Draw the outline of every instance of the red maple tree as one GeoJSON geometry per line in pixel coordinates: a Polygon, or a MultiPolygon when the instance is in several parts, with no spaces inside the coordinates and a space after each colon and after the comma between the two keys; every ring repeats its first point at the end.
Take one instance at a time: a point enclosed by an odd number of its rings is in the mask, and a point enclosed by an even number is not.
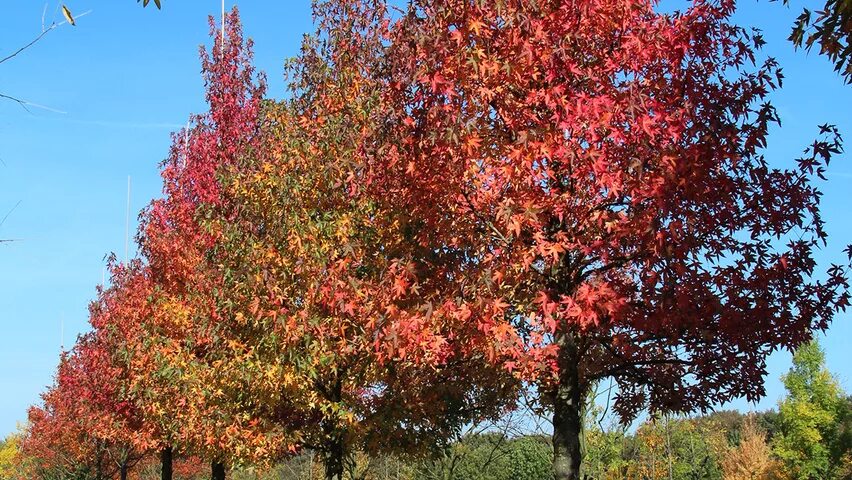
{"type": "MultiPolygon", "coordinates": [[[[561,480],[579,476],[581,408],[591,384],[610,376],[619,384],[614,409],[627,421],[644,408],[664,412],[702,410],[740,396],[755,400],[764,394],[765,357],[778,348],[793,348],[830,323],[834,314],[848,305],[846,270],[833,265],[824,276],[816,273],[813,251],[826,240],[814,178],[821,177],[830,158],[841,151],[839,133],[829,125],[793,168],[775,168],[760,153],[776,115],[766,96],[783,78],[773,59],[754,67],[759,38],[732,24],[733,1],[700,1],[675,13],[659,13],[655,3],[618,0],[501,2],[416,0],[389,27],[382,78],[387,82],[379,115],[384,128],[364,139],[378,200],[406,214],[416,251],[444,259],[443,279],[451,278],[455,289],[445,289],[446,304],[490,340],[489,358],[520,378],[534,383],[544,403],[553,410],[554,475],[561,480]]],[[[436,284],[434,278],[403,285],[425,297],[436,284]]],[[[432,260],[413,252],[404,258],[413,269],[432,260]]]]}
{"type": "Polygon", "coordinates": [[[148,328],[154,317],[155,310],[152,300],[156,290],[151,277],[149,268],[138,259],[125,264],[116,262],[115,257],[109,261],[110,284],[99,288],[97,299],[90,306],[90,320],[93,330],[91,335],[101,347],[102,355],[98,364],[89,364],[85,367],[96,371],[106,382],[103,393],[109,392],[106,398],[120,399],[122,422],[116,422],[105,434],[119,437],[134,434],[130,439],[136,448],[144,452],[160,451],[164,480],[170,480],[173,449],[176,445],[179,437],[174,431],[175,425],[150,412],[159,408],[167,392],[155,392],[147,388],[152,384],[151,377],[157,373],[158,359],[163,354],[148,337],[148,328]]]}
{"type": "Polygon", "coordinates": [[[263,104],[264,86],[251,65],[251,42],[244,42],[235,10],[203,63],[210,110],[177,135],[163,168],[164,196],[145,211],[139,239],[144,260],[112,268],[112,284],[92,307],[93,331],[61,363],[56,384],[33,411],[24,451],[63,474],[76,464],[104,476],[107,456],[124,472],[137,452],[162,448],[165,478],[173,448],[212,460],[213,478],[223,478],[226,462],[264,462],[309,446],[323,454],[327,478],[342,478],[346,457],[356,448],[372,451],[439,441],[466,421],[498,412],[522,384],[530,385],[553,414],[554,479],[579,478],[582,404],[592,385],[609,376],[619,384],[614,408],[626,422],[645,409],[658,413],[703,410],[737,397],[760,398],[767,355],[780,348],[796,348],[849,304],[846,268],[836,265],[817,273],[814,253],[826,240],[815,181],[841,147],[838,131],[829,125],[793,166],[776,167],[762,156],[769,128],[778,118],[767,97],[783,78],[774,60],[755,61],[762,40],[731,23],[732,0],[698,1],[678,12],[661,13],[654,2],[617,0],[412,0],[400,15],[389,15],[384,0],[330,0],[316,3],[322,24],[291,69],[293,101],[263,104]]]}
{"type": "Polygon", "coordinates": [[[251,62],[251,41],[244,41],[237,12],[235,8],[225,19],[225,32],[218,31],[210,19],[214,44],[209,54],[202,48],[202,65],[209,111],[193,118],[189,128],[174,135],[171,153],[162,168],[164,198],[153,202],[143,214],[139,241],[151,284],[149,306],[151,314],[143,323],[146,332],[142,338],[149,355],[149,372],[141,377],[140,390],[147,392],[146,411],[183,450],[211,460],[214,479],[223,477],[226,462],[268,458],[287,450],[288,443],[278,430],[269,429],[242,398],[239,370],[246,360],[245,353],[223,337],[223,312],[218,308],[216,293],[221,288],[222,280],[211,251],[221,235],[216,226],[204,220],[224,202],[217,175],[242,154],[257,147],[260,106],[265,87],[262,75],[256,75],[251,62]]]}
{"type": "MultiPolygon", "coordinates": [[[[262,142],[220,170],[224,202],[210,215],[221,234],[212,253],[225,281],[217,300],[222,307],[219,333],[223,343],[248,357],[241,364],[243,394],[265,414],[262,419],[290,432],[299,442],[294,446],[310,448],[322,457],[327,479],[342,479],[357,450],[372,453],[435,450],[468,422],[498,413],[510,401],[515,383],[489,368],[485,359],[457,354],[463,342],[446,342],[442,333],[450,331],[439,315],[422,324],[408,321],[402,313],[411,300],[401,294],[410,272],[396,263],[392,252],[404,238],[384,216],[364,187],[359,143],[364,132],[375,130],[373,113],[381,86],[370,74],[382,48],[381,20],[385,12],[380,2],[316,2],[317,35],[306,37],[300,56],[289,63],[290,100],[268,103],[263,110],[262,142]]],[[[477,344],[464,345],[467,352],[477,344]]]]}
{"type": "Polygon", "coordinates": [[[109,354],[91,333],[80,337],[72,350],[61,357],[54,384],[42,397],[43,405],[32,407],[29,412],[28,424],[21,451],[26,459],[25,470],[35,478],[50,478],[88,473],[97,479],[111,478],[117,473],[122,480],[126,480],[130,469],[144,456],[145,451],[137,448],[137,442],[144,434],[136,420],[132,404],[123,399],[119,392],[123,385],[112,375],[116,372],[109,359],[109,354]]]}

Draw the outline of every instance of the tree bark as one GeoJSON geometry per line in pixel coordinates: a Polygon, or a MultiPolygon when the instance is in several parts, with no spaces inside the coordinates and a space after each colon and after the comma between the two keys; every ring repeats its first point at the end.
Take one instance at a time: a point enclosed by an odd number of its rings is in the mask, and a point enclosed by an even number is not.
{"type": "Polygon", "coordinates": [[[344,441],[342,437],[337,435],[327,444],[327,450],[323,452],[323,460],[326,480],[343,480],[345,457],[346,454],[344,441]]]}
{"type": "MultiPolygon", "coordinates": [[[[326,480],[343,480],[345,465],[347,458],[347,446],[345,434],[338,424],[331,420],[326,420],[323,424],[323,431],[327,440],[323,446],[322,451],[326,480]]],[[[342,383],[339,376],[331,384],[327,398],[332,402],[340,402],[342,395],[342,383]]]]}
{"type": "Polygon", "coordinates": [[[166,446],[161,452],[161,480],[172,480],[173,476],[173,450],[171,446],[166,446]]]}
{"type": "Polygon", "coordinates": [[[212,480],[225,480],[226,476],[225,467],[223,463],[214,460],[211,464],[211,476],[212,480]]]}
{"type": "Polygon", "coordinates": [[[96,474],[95,476],[96,480],[103,480],[103,455],[102,451],[98,446],[98,450],[96,462],[96,474]]]}
{"type": "Polygon", "coordinates": [[[127,480],[128,474],[128,466],[126,462],[125,462],[121,464],[120,469],[120,480],[127,480]]]}
{"type": "Polygon", "coordinates": [[[577,346],[572,335],[567,332],[558,332],[556,340],[559,348],[557,362],[559,370],[558,382],[552,394],[553,404],[553,431],[552,440],[554,453],[553,468],[553,480],[578,480],[580,476],[581,457],[580,438],[582,431],[581,417],[583,397],[583,390],[580,382],[578,366],[580,360],[577,346]]]}

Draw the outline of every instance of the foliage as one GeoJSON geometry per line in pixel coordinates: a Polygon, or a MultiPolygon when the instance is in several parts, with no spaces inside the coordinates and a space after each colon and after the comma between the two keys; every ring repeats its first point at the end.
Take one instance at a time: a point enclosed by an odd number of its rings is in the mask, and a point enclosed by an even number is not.
{"type": "Polygon", "coordinates": [[[364,189],[359,153],[364,133],[374,130],[378,83],[364,74],[374,68],[381,45],[380,20],[385,13],[380,3],[319,2],[314,6],[320,31],[306,39],[301,55],[288,65],[292,100],[281,104],[268,103],[263,113],[262,143],[223,170],[223,204],[209,213],[211,228],[223,232],[214,249],[224,283],[218,299],[225,314],[221,320],[225,341],[247,346],[267,378],[243,384],[252,397],[262,399],[269,418],[300,439],[297,445],[321,453],[329,476],[341,476],[344,468],[353,468],[353,452],[406,452],[435,448],[470,421],[499,413],[499,408],[511,401],[512,382],[484,367],[483,359],[457,359],[458,349],[475,347],[429,330],[443,320],[438,314],[425,325],[396,312],[407,312],[407,286],[416,274],[394,258],[403,236],[391,220],[394,212],[383,209],[364,189]]]}
{"type": "MultiPolygon", "coordinates": [[[[765,359],[774,348],[799,346],[849,303],[845,268],[833,265],[826,276],[815,278],[813,252],[826,240],[814,180],[823,175],[826,161],[841,150],[839,133],[829,125],[793,169],[773,168],[761,154],[768,129],[777,117],[766,96],[782,79],[773,59],[753,67],[759,41],[731,23],[734,2],[698,2],[671,15],[657,12],[652,2],[599,1],[570,7],[567,2],[499,2],[414,0],[389,30],[382,115],[385,127],[365,147],[377,195],[409,214],[413,242],[448,260],[440,278],[452,278],[457,288],[446,290],[443,309],[464,317],[489,339],[486,355],[498,366],[533,384],[553,413],[556,478],[577,478],[579,467],[580,410],[583,396],[596,381],[612,376],[619,386],[613,409],[627,422],[644,409],[662,413],[703,410],[739,396],[754,400],[762,396],[765,359]]],[[[424,279],[407,286],[430,298],[432,285],[424,279]]]]}
{"type": "Polygon", "coordinates": [[[743,423],[740,435],[739,444],[727,452],[721,460],[721,464],[724,480],[773,480],[781,477],[778,461],[773,456],[770,448],[766,441],[766,434],[757,426],[754,418],[749,418],[743,423]]]}
{"type": "Polygon", "coordinates": [[[847,396],[840,406],[837,422],[835,426],[837,430],[836,437],[837,441],[834,447],[834,455],[838,460],[838,464],[836,473],[839,478],[848,478],[852,477],[852,396],[847,396]]]}
{"type": "Polygon", "coordinates": [[[842,426],[848,407],[846,398],[837,382],[826,368],[824,352],[816,341],[812,341],[798,348],[793,356],[793,367],[782,379],[788,394],[779,404],[779,430],[773,438],[773,449],[793,477],[801,479],[817,479],[838,478],[843,467],[844,457],[850,453],[848,438],[844,443],[842,426]]]}
{"type": "Polygon", "coordinates": [[[139,239],[150,284],[147,294],[149,314],[143,316],[141,342],[134,346],[142,369],[135,386],[136,394],[142,397],[147,421],[158,425],[169,442],[180,449],[219,463],[262,462],[293,450],[294,437],[266,419],[263,413],[267,405],[245,396],[247,386],[258,384],[256,375],[269,375],[276,366],[258,364],[252,361],[255,346],[232,341],[226,334],[225,312],[216,307],[215,294],[224,281],[209,253],[221,233],[200,222],[201,217],[224,202],[218,180],[219,170],[232,163],[244,152],[257,148],[259,115],[265,87],[263,77],[256,75],[251,62],[251,41],[244,41],[236,9],[226,17],[224,35],[217,31],[211,18],[211,35],[215,42],[210,52],[202,51],[202,64],[209,112],[193,118],[189,128],[175,135],[170,155],[163,165],[163,198],[154,201],[144,213],[139,239]]]}
{"type": "Polygon", "coordinates": [[[73,352],[61,358],[54,385],[42,395],[43,405],[31,407],[28,413],[28,424],[20,445],[20,451],[24,460],[21,465],[23,477],[50,480],[67,479],[71,480],[98,479],[116,471],[116,465],[110,460],[123,457],[126,446],[99,438],[91,429],[90,405],[80,390],[86,388],[85,378],[78,378],[75,372],[79,372],[80,357],[73,352]]]}
{"type": "Polygon", "coordinates": [[[20,434],[16,433],[12,433],[0,442],[0,480],[18,480],[19,455],[20,434]]]}
{"type": "MultiPolygon", "coordinates": [[[[848,0],[826,0],[824,5],[820,9],[815,11],[805,8],[796,20],[792,29],[789,40],[798,48],[803,46],[809,52],[815,43],[819,45],[819,53],[826,56],[834,65],[835,70],[844,78],[847,83],[852,83],[852,44],[850,40],[852,36],[852,3],[848,0]]],[[[784,4],[789,4],[789,0],[784,0],[784,4]]]]}
{"type": "Polygon", "coordinates": [[[690,478],[721,479],[719,462],[727,446],[724,431],[689,419],[673,419],[666,417],[660,419],[654,419],[641,425],[636,434],[634,451],[627,455],[631,460],[627,471],[629,477],[643,478],[649,476],[653,478],[692,479],[690,478]]]}
{"type": "Polygon", "coordinates": [[[583,439],[583,453],[584,457],[583,474],[587,477],[599,479],[622,478],[629,462],[627,453],[633,440],[625,428],[612,418],[605,426],[603,422],[605,414],[604,409],[593,404],[588,406],[584,416],[583,439]]]}
{"type": "MultiPolygon", "coordinates": [[[[210,476],[209,464],[200,460],[198,457],[188,457],[184,456],[175,458],[173,466],[173,480],[208,480],[210,476]]],[[[148,455],[139,462],[134,468],[130,478],[133,480],[162,480],[160,459],[155,455],[148,455]]]]}
{"type": "Polygon", "coordinates": [[[809,339],[849,303],[846,267],[832,265],[824,275],[817,272],[813,252],[827,241],[815,182],[842,148],[839,132],[828,124],[792,168],[775,168],[761,153],[777,115],[766,99],[783,78],[774,60],[756,61],[761,39],[732,24],[733,1],[695,2],[674,13],[660,14],[655,3],[626,1],[414,0],[395,14],[383,0],[327,0],[314,3],[318,28],[288,65],[289,95],[285,102],[266,100],[265,80],[252,66],[252,41],[244,40],[236,8],[218,33],[211,18],[212,49],[201,51],[208,109],[177,134],[162,166],[163,194],[141,214],[140,258],[123,265],[110,261],[111,284],[100,289],[90,311],[91,330],[61,360],[55,383],[31,413],[20,447],[29,478],[109,477],[136,465],[149,474],[159,450],[186,458],[193,476],[205,465],[246,478],[275,474],[310,477],[320,466],[326,479],[366,479],[389,473],[428,480],[579,478],[583,443],[588,461],[583,473],[598,478],[722,478],[721,457],[735,444],[730,460],[752,454],[772,463],[755,427],[732,413],[694,419],[671,416],[711,408],[734,398],[761,398],[766,356],[776,349],[799,347],[777,418],[764,415],[774,450],[794,477],[837,476],[848,459],[850,408],[809,339]],[[553,439],[488,432],[456,439],[465,425],[498,417],[515,407],[521,390],[537,397],[536,409],[552,414],[553,439]],[[620,423],[651,413],[635,432],[599,427],[594,409],[583,419],[583,403],[592,386],[608,377],[618,386],[612,407],[620,423]]]}
{"type": "Polygon", "coordinates": [[[551,474],[550,464],[552,455],[552,447],[540,438],[523,437],[518,439],[511,440],[508,447],[509,451],[508,454],[509,472],[508,479],[525,480],[545,480],[549,478],[551,474]]]}
{"type": "Polygon", "coordinates": [[[524,436],[512,439],[502,433],[491,432],[467,435],[449,447],[442,455],[420,463],[413,478],[420,480],[543,480],[551,478],[550,461],[552,450],[547,439],[540,436],[524,436]]]}
{"type": "MultiPolygon", "coordinates": [[[[137,4],[141,2],[143,4],[143,8],[148,6],[150,2],[150,0],[137,0],[137,4]]],[[[161,0],[154,0],[154,4],[156,5],[157,9],[161,9],[161,0]]]]}

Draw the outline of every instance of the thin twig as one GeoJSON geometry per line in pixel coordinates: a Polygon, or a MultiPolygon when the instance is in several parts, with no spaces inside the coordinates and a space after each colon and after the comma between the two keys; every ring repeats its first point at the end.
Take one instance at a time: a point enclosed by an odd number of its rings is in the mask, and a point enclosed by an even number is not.
{"type": "Polygon", "coordinates": [[[0,98],[4,98],[13,101],[17,103],[29,113],[32,114],[33,112],[27,107],[32,107],[56,113],[62,114],[66,114],[67,112],[47,106],[39,104],[11,96],[0,93],[0,98]]]}
{"type": "MultiPolygon", "coordinates": [[[[47,5],[45,5],[45,9],[42,16],[42,29],[41,33],[28,43],[10,54],[0,59],[1,64],[17,56],[17,55],[31,47],[44,37],[47,33],[64,24],[68,23],[67,20],[58,23],[54,22],[45,29],[44,22],[44,18],[46,11],[47,5]]],[[[8,99],[17,103],[29,113],[32,113],[28,107],[34,107],[58,113],[66,113],[66,112],[42,105],[20,99],[16,97],[0,93],[0,98],[8,99]]],[[[79,18],[89,14],[93,10],[88,10],[74,17],[79,18]]]]}
{"type": "MultiPolygon", "coordinates": [[[[4,63],[32,46],[44,37],[47,33],[60,26],[69,22],[66,21],[62,21],[58,23],[53,23],[45,29],[44,26],[41,33],[31,41],[25,45],[14,52],[1,59],[0,58],[0,63],[4,63]]],[[[75,20],[76,19],[80,18],[92,12],[92,10],[89,10],[75,16],[75,20]]]]}
{"type": "Polygon", "coordinates": [[[0,93],[0,98],[3,98],[11,100],[19,104],[23,109],[29,113],[32,113],[27,107],[28,102],[25,101],[17,98],[0,93]]]}
{"type": "Polygon", "coordinates": [[[0,60],[0,64],[1,63],[5,62],[16,56],[33,45],[46,35],[50,31],[57,25],[53,24],[47,29],[42,31],[38,36],[27,44],[0,60]]]}
{"type": "Polygon", "coordinates": [[[21,203],[20,199],[7,213],[0,221],[0,228],[4,224],[7,219],[11,214],[21,203]]]}

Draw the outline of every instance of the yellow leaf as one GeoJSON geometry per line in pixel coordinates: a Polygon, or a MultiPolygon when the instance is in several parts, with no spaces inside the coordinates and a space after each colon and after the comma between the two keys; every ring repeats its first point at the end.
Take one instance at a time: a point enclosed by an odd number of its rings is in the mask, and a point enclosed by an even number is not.
{"type": "Polygon", "coordinates": [[[76,24],[72,14],[70,10],[64,5],[61,6],[62,12],[65,18],[72,26],[76,26],[76,24]]]}

